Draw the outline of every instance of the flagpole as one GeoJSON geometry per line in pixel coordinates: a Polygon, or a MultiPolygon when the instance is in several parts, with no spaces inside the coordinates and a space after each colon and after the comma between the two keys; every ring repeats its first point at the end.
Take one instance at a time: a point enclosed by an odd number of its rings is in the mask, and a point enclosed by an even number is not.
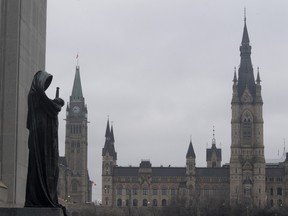
{"type": "Polygon", "coordinates": [[[78,51],[76,57],[77,63],[77,67],[79,67],[79,56],[78,51]]]}

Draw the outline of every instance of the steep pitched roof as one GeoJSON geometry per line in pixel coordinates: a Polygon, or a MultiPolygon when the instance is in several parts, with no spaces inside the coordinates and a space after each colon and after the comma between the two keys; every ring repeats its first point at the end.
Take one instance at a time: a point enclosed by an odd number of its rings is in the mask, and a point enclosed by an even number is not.
{"type": "Polygon", "coordinates": [[[116,160],[117,160],[117,154],[115,150],[114,143],[115,140],[114,139],[113,127],[112,126],[110,130],[109,118],[107,121],[107,123],[105,135],[105,142],[104,146],[102,150],[102,156],[103,156],[108,152],[110,156],[113,156],[113,159],[116,160]]]}
{"type": "Polygon", "coordinates": [[[82,88],[81,84],[80,73],[80,67],[78,66],[76,66],[76,70],[74,80],[72,91],[71,98],[70,96],[70,101],[75,101],[82,100],[83,98],[82,88]]]}
{"type": "Polygon", "coordinates": [[[241,58],[240,65],[238,72],[238,94],[240,99],[242,95],[246,87],[247,87],[252,96],[255,97],[256,91],[256,87],[252,64],[251,59],[251,47],[249,43],[250,43],[248,32],[246,24],[246,19],[245,17],[244,27],[241,45],[240,48],[240,54],[241,58]]]}
{"type": "Polygon", "coordinates": [[[192,143],[191,139],[190,142],[186,156],[186,158],[193,157],[191,158],[196,158],[196,157],[192,143]]]}

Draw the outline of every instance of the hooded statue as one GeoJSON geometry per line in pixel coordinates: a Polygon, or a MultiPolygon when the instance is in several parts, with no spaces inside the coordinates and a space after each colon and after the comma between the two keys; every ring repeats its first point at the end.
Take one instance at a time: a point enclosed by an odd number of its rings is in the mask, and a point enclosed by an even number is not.
{"type": "Polygon", "coordinates": [[[50,99],[46,96],[45,91],[49,86],[52,80],[53,76],[45,71],[38,71],[34,76],[32,84],[28,96],[28,109],[27,128],[29,131],[29,137],[28,141],[29,153],[28,171],[27,178],[25,207],[39,207],[62,208],[62,206],[58,203],[57,190],[58,174],[59,176],[58,159],[59,155],[58,148],[58,114],[61,110],[61,108],[64,104],[64,102],[61,98],[57,97],[53,100],[50,99]]]}

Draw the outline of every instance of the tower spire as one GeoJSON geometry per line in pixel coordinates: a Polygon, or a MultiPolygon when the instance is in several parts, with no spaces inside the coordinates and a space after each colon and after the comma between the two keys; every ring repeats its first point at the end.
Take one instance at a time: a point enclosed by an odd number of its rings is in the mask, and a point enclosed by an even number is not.
{"type": "Polygon", "coordinates": [[[196,157],[192,143],[191,137],[190,136],[190,141],[188,149],[186,156],[186,158],[193,157],[191,158],[196,158],[196,157]]]}
{"type": "Polygon", "coordinates": [[[71,100],[75,101],[79,100],[83,100],[83,96],[81,83],[80,72],[80,68],[77,64],[76,69],[74,80],[72,91],[71,97],[70,98],[70,102],[71,100]]]}
{"type": "Polygon", "coordinates": [[[244,27],[243,31],[242,40],[240,48],[240,54],[241,58],[240,65],[238,73],[238,94],[240,99],[246,87],[247,87],[250,93],[253,97],[255,97],[256,91],[256,87],[253,70],[251,58],[251,49],[249,37],[246,22],[246,13],[245,11],[244,22],[244,27]]]}
{"type": "Polygon", "coordinates": [[[244,24],[246,24],[246,7],[244,7],[244,24]]]}
{"type": "Polygon", "coordinates": [[[110,129],[109,118],[109,114],[107,117],[107,122],[105,136],[106,140],[110,138],[110,129]]]}

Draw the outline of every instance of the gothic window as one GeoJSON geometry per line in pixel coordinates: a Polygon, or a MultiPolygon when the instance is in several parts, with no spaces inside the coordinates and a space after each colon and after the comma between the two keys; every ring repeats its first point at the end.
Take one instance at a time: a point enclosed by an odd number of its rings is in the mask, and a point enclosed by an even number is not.
{"type": "Polygon", "coordinates": [[[153,206],[157,206],[157,199],[153,199],[153,206]]]}
{"type": "Polygon", "coordinates": [[[162,206],[166,206],[167,204],[167,203],[166,199],[163,199],[162,202],[162,206]]]}
{"type": "Polygon", "coordinates": [[[132,191],[132,193],[133,195],[137,195],[137,188],[133,188],[132,191]]]}
{"type": "Polygon", "coordinates": [[[133,201],[133,206],[138,206],[138,201],[139,200],[135,199],[133,201]]]}
{"type": "Polygon", "coordinates": [[[143,188],[143,195],[148,195],[148,189],[147,188],[143,188]]]}
{"type": "Polygon", "coordinates": [[[243,114],[242,119],[242,134],[243,140],[245,144],[250,144],[250,143],[252,139],[252,132],[253,126],[252,128],[253,124],[252,126],[253,122],[253,119],[251,113],[248,111],[247,111],[243,114]]]}
{"type": "Polygon", "coordinates": [[[153,195],[157,195],[158,193],[158,192],[157,188],[153,188],[153,195]]]}
{"type": "Polygon", "coordinates": [[[143,199],[143,206],[147,206],[148,204],[148,203],[147,199],[143,199]]]}
{"type": "Polygon", "coordinates": [[[162,188],[162,195],[167,195],[167,189],[166,188],[162,188]]]}
{"type": "Polygon", "coordinates": [[[117,207],[121,207],[122,205],[122,201],[123,200],[119,199],[117,201],[117,207]]]}
{"type": "Polygon", "coordinates": [[[270,202],[270,206],[273,207],[274,203],[273,204],[273,199],[271,199],[270,202]]]}
{"type": "Polygon", "coordinates": [[[212,162],[212,166],[213,168],[216,167],[216,162],[214,162],[216,161],[212,162]]]}
{"type": "Polygon", "coordinates": [[[273,196],[273,188],[271,188],[270,191],[270,195],[273,196]]]}
{"type": "Polygon", "coordinates": [[[172,188],[171,191],[171,195],[174,196],[176,195],[176,189],[172,188]]]}
{"type": "Polygon", "coordinates": [[[126,206],[129,206],[129,199],[126,199],[126,206]]]}
{"type": "Polygon", "coordinates": [[[282,195],[282,188],[277,188],[277,195],[282,195]]]}

